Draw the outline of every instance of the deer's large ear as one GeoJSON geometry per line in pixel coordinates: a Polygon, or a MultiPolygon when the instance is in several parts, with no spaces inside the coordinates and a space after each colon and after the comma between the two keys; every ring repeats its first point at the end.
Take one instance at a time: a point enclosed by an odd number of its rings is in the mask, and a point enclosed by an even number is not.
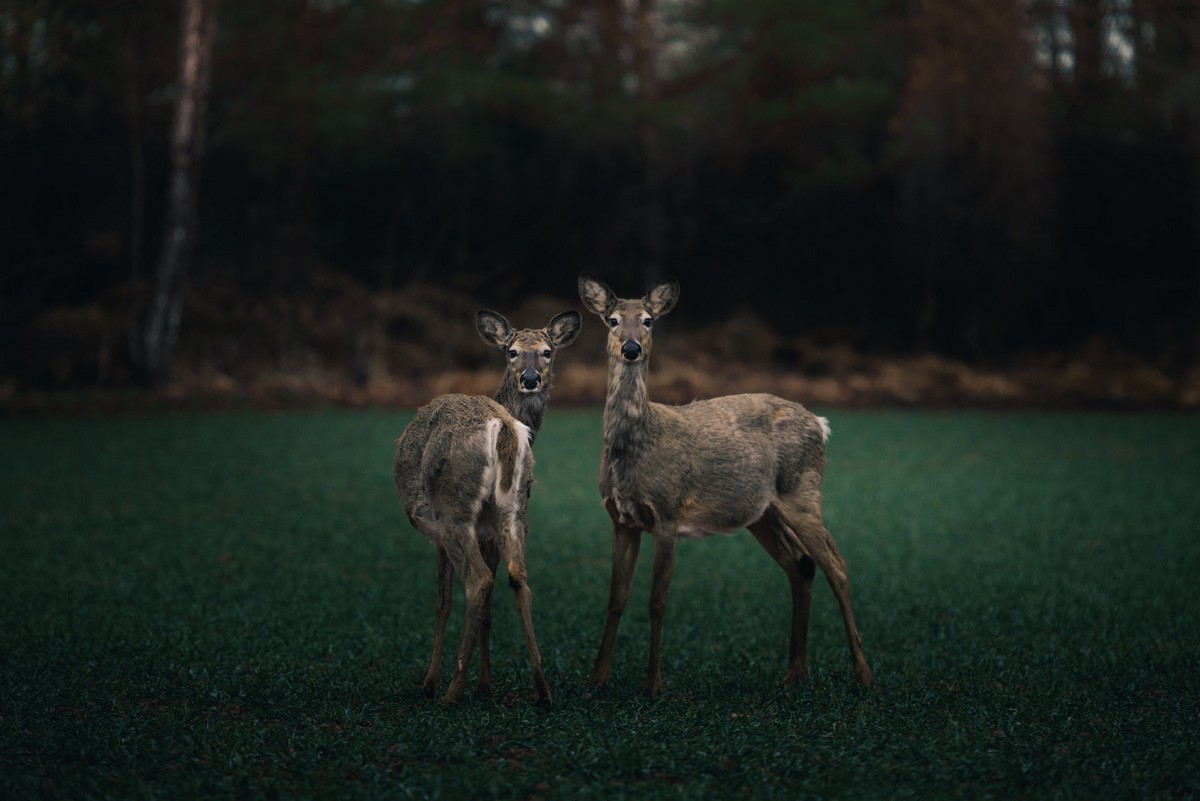
{"type": "Polygon", "coordinates": [[[497,313],[487,310],[480,310],[476,316],[476,324],[478,332],[484,341],[488,344],[501,349],[506,348],[513,335],[511,327],[506,319],[497,313]]]}
{"type": "Polygon", "coordinates": [[[680,290],[677,281],[673,278],[668,278],[655,285],[645,296],[644,302],[652,315],[656,318],[669,312],[673,309],[679,298],[680,290]]]}
{"type": "Polygon", "coordinates": [[[581,326],[581,319],[579,313],[573,310],[569,310],[556,315],[547,325],[546,330],[556,347],[564,347],[572,343],[578,334],[581,326]]]}
{"type": "Polygon", "coordinates": [[[616,296],[603,282],[586,274],[580,274],[578,281],[578,289],[581,300],[588,310],[598,315],[604,316],[616,303],[616,296]]]}

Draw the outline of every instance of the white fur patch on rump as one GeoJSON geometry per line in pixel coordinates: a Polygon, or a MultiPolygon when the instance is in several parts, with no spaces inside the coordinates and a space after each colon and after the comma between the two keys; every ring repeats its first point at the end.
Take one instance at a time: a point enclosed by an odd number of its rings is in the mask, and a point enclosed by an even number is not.
{"type": "Polygon", "coordinates": [[[831,429],[828,421],[826,418],[817,416],[817,420],[820,426],[822,435],[822,442],[826,443],[830,437],[831,429]]]}
{"type": "Polygon", "coordinates": [[[507,491],[502,490],[501,481],[503,472],[499,463],[498,439],[501,428],[508,423],[500,418],[490,418],[485,425],[484,446],[486,450],[488,466],[481,489],[481,501],[490,496],[499,507],[506,508],[512,505],[523,480],[523,469],[530,447],[530,428],[516,419],[510,420],[517,438],[518,450],[514,467],[511,485],[507,491]]]}

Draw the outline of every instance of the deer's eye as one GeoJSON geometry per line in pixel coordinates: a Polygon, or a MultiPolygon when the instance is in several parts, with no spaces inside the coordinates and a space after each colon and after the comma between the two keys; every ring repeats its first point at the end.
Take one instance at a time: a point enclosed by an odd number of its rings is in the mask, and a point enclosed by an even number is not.
{"type": "Polygon", "coordinates": [[[617,327],[618,322],[617,318],[613,317],[608,317],[607,322],[611,329],[617,327]]]}
{"type": "Polygon", "coordinates": [[[644,327],[648,328],[648,329],[652,327],[653,323],[653,318],[647,318],[643,320],[644,327]]]}
{"type": "Polygon", "coordinates": [[[547,349],[542,352],[542,356],[547,359],[549,359],[550,358],[552,354],[551,350],[547,349]]]}
{"type": "Polygon", "coordinates": [[[516,358],[518,354],[517,350],[511,348],[508,352],[508,356],[510,359],[515,358],[516,358]]]}

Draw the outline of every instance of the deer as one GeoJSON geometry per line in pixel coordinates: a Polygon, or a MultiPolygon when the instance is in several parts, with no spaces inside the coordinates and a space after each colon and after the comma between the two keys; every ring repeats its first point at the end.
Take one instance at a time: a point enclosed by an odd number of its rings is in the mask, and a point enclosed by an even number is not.
{"type": "Polygon", "coordinates": [[[419,409],[395,444],[394,475],[401,502],[410,524],[437,547],[437,588],[432,656],[421,687],[429,698],[437,694],[441,681],[441,656],[447,622],[451,611],[454,574],[460,576],[466,596],[466,618],[452,676],[443,700],[455,704],[463,699],[474,646],[478,640],[480,661],[475,693],[483,697],[492,695],[489,655],[492,591],[499,561],[503,555],[530,658],[536,699],[541,704],[551,704],[551,693],[544,676],[532,621],[532,596],[526,570],[527,508],[535,469],[532,449],[547,406],[556,352],[574,341],[582,324],[578,311],[565,311],[552,318],[546,328],[514,330],[502,315],[483,309],[476,315],[476,327],[484,342],[504,352],[508,363],[499,389],[493,398],[460,394],[443,394],[419,409]]]}
{"type": "Polygon", "coordinates": [[[823,522],[821,489],[830,424],[798,403],[768,394],[737,394],[672,406],[649,401],[646,384],[654,324],[675,307],[681,290],[674,279],[659,281],[640,299],[619,298],[601,281],[583,273],[577,281],[582,304],[606,323],[609,367],[599,479],[600,496],[612,523],[612,569],[607,614],[599,650],[586,686],[599,689],[607,684],[618,626],[627,603],[644,531],[652,534],[653,552],[649,606],[650,632],[649,660],[643,690],[650,699],[662,692],[661,636],[678,539],[730,534],[746,527],[787,575],[792,595],[790,650],[783,685],[799,683],[807,672],[807,636],[815,566],[821,568],[838,602],[850,648],[854,677],[866,688],[872,680],[851,604],[846,563],[823,522]]]}

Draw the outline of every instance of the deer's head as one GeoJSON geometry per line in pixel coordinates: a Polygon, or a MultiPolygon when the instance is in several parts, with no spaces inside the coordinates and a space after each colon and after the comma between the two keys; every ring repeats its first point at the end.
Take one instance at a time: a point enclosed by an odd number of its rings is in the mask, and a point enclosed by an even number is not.
{"type": "Polygon", "coordinates": [[[579,331],[581,323],[580,313],[572,310],[559,313],[542,329],[513,329],[503,315],[482,309],[476,316],[477,329],[485,342],[503,351],[506,355],[508,364],[504,381],[511,384],[522,394],[531,394],[545,391],[550,386],[553,362],[557,349],[573,343],[579,331]]]}
{"type": "Polygon", "coordinates": [[[587,309],[598,315],[608,328],[608,349],[611,358],[632,363],[647,358],[651,350],[653,326],[656,320],[673,309],[679,297],[679,285],[674,279],[663,280],[650,289],[645,296],[639,299],[625,299],[617,297],[603,282],[585,274],[579,277],[578,286],[581,299],[587,309]]]}

